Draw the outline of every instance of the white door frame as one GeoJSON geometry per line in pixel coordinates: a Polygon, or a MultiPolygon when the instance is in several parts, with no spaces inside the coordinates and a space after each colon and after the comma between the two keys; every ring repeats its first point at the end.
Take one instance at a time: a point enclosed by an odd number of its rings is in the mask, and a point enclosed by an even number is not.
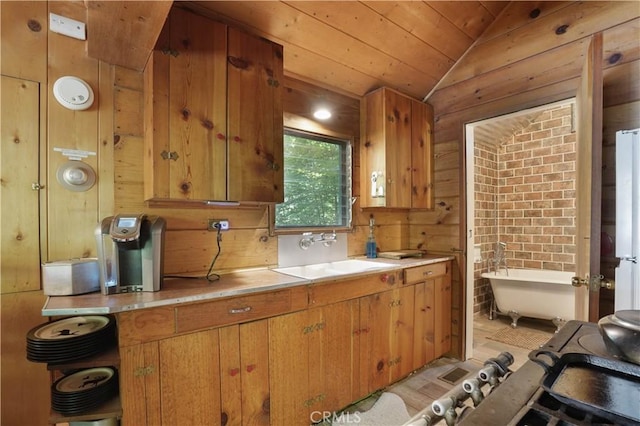
{"type": "Polygon", "coordinates": [[[466,191],[466,233],[465,231],[466,245],[465,249],[466,255],[466,296],[465,317],[467,318],[465,336],[465,358],[470,360],[473,356],[473,333],[474,279],[474,252],[473,254],[475,228],[474,229],[475,205],[475,193],[474,170],[475,166],[474,155],[474,129],[477,123],[465,124],[466,143],[465,141],[466,173],[465,172],[466,179],[465,185],[466,191]]]}
{"type": "Polygon", "coordinates": [[[465,277],[466,296],[465,317],[465,358],[469,359],[473,357],[473,330],[474,282],[475,260],[474,246],[475,230],[474,222],[475,214],[475,191],[474,172],[475,168],[474,151],[474,131],[476,127],[490,122],[549,109],[572,100],[575,102],[575,97],[561,100],[487,119],[465,124],[465,165],[466,217],[465,230],[466,246],[464,249],[466,253],[465,277]]]}

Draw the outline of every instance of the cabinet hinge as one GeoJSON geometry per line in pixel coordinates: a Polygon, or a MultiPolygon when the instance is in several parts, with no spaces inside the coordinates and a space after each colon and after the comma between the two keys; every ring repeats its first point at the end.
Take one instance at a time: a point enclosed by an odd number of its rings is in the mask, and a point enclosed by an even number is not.
{"type": "Polygon", "coordinates": [[[326,398],[326,394],[322,393],[324,394],[319,394],[303,402],[304,407],[308,408],[317,403],[324,401],[326,398]]]}
{"type": "Polygon", "coordinates": [[[160,155],[164,160],[168,160],[166,159],[177,161],[177,160],[179,157],[178,153],[174,151],[174,152],[161,151],[160,155]]]}
{"type": "Polygon", "coordinates": [[[316,331],[320,331],[324,329],[326,325],[324,322],[319,322],[321,323],[317,323],[303,327],[303,334],[308,334],[316,331]]]}
{"type": "Polygon", "coordinates": [[[177,57],[179,54],[180,53],[176,50],[166,47],[162,49],[161,52],[166,55],[170,55],[174,57],[177,57]]]}
{"type": "Polygon", "coordinates": [[[393,299],[395,300],[391,300],[391,303],[390,301],[389,306],[393,308],[393,307],[397,307],[402,306],[402,300],[400,299],[393,299]]]}
{"type": "Polygon", "coordinates": [[[146,376],[152,374],[155,370],[156,369],[152,366],[145,366],[147,367],[142,367],[136,368],[134,372],[134,376],[137,377],[146,376]]]}
{"type": "Polygon", "coordinates": [[[276,88],[279,87],[279,81],[275,79],[271,78],[270,77],[267,81],[269,86],[276,87],[276,88]]]}
{"type": "Polygon", "coordinates": [[[393,359],[388,360],[387,364],[389,367],[393,367],[393,366],[401,363],[402,359],[402,357],[398,357],[393,359]]]}

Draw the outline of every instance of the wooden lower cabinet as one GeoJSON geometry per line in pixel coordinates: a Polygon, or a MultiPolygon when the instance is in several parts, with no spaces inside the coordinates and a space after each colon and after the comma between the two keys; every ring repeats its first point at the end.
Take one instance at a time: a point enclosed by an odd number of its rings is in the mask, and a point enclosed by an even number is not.
{"type": "Polygon", "coordinates": [[[451,284],[451,262],[447,261],[408,269],[405,270],[405,284],[414,284],[415,308],[414,349],[414,368],[417,368],[443,355],[451,350],[451,297],[452,293],[451,284]]]}
{"type": "MultiPolygon", "coordinates": [[[[450,350],[451,344],[451,268],[449,262],[407,272],[404,279],[395,280],[392,288],[370,294],[351,295],[349,300],[331,302],[320,289],[311,292],[314,307],[257,320],[246,318],[235,324],[215,326],[215,310],[209,315],[198,310],[198,316],[209,328],[181,334],[180,330],[189,329],[167,311],[141,313],[131,318],[124,314],[120,319],[120,384],[124,426],[137,425],[171,426],[176,425],[308,425],[402,378],[450,350]],[[154,319],[155,328],[143,327],[150,318],[154,319]],[[130,326],[134,319],[138,327],[130,326]]],[[[357,282],[366,287],[368,280],[357,282]]],[[[176,313],[186,307],[178,305],[176,313]]],[[[370,280],[380,281],[377,275],[370,280]]]]}
{"type": "Polygon", "coordinates": [[[219,329],[220,345],[221,420],[221,425],[270,425],[270,419],[268,328],[268,320],[262,320],[230,326],[219,329]]]}
{"type": "Polygon", "coordinates": [[[304,425],[321,420],[324,415],[344,407],[355,400],[356,368],[358,348],[358,336],[357,331],[359,305],[356,299],[269,319],[269,336],[271,424],[304,425]]]}
{"type": "Polygon", "coordinates": [[[361,378],[362,382],[367,384],[367,393],[383,388],[389,384],[398,380],[413,371],[414,307],[414,286],[407,286],[365,297],[360,300],[360,325],[361,333],[360,340],[361,378]]]}
{"type": "Polygon", "coordinates": [[[419,283],[414,286],[414,337],[413,360],[413,368],[416,369],[425,365],[435,358],[435,297],[434,293],[435,283],[433,280],[423,282],[419,283]]]}
{"type": "Polygon", "coordinates": [[[218,424],[220,420],[220,361],[218,348],[219,340],[217,330],[208,330],[175,337],[153,342],[121,348],[120,383],[123,414],[123,425],[191,425],[218,424]]]}
{"type": "Polygon", "coordinates": [[[445,354],[451,350],[451,306],[452,300],[451,273],[434,278],[434,305],[437,307],[434,316],[434,357],[437,358],[445,354]]]}

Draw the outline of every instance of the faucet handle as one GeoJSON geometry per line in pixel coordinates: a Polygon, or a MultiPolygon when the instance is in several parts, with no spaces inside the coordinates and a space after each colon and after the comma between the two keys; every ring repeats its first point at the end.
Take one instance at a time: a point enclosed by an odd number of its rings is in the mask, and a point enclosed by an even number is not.
{"type": "Polygon", "coordinates": [[[304,250],[307,250],[315,241],[312,235],[312,232],[302,232],[302,237],[298,243],[300,248],[304,250]]]}
{"type": "Polygon", "coordinates": [[[328,235],[324,233],[321,234],[321,238],[320,241],[322,241],[324,246],[326,247],[330,247],[331,245],[337,241],[337,235],[335,231],[334,229],[332,233],[328,235]]]}

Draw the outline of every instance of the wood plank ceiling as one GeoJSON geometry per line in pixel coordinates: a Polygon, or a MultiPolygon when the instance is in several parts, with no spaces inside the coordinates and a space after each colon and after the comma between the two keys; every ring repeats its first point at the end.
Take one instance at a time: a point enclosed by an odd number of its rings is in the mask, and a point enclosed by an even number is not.
{"type": "Polygon", "coordinates": [[[381,86],[390,87],[417,99],[424,99],[489,26],[509,3],[497,1],[434,2],[402,1],[398,2],[376,1],[196,1],[174,3],[201,13],[224,21],[283,45],[285,54],[284,63],[286,75],[334,88],[358,97],[381,86]]]}
{"type": "MultiPolygon", "coordinates": [[[[603,32],[605,57],[602,64],[606,75],[616,76],[607,69],[624,63],[627,70],[637,70],[640,53],[640,8],[637,1],[566,2],[544,1],[266,1],[162,1],[146,2],[85,0],[88,5],[89,53],[102,60],[140,70],[162,25],[163,17],[171,4],[211,17],[278,43],[284,46],[284,66],[286,75],[357,99],[376,88],[387,86],[434,106],[440,128],[448,128],[445,122],[455,122],[466,109],[487,106],[483,116],[493,117],[513,111],[509,103],[490,105],[494,101],[523,97],[522,93],[535,92],[535,103],[519,101],[522,109],[574,95],[583,60],[583,52],[592,33],[603,32]],[[111,31],[114,21],[120,25],[115,38],[103,36],[111,31]]],[[[520,126],[519,122],[505,122],[485,130],[486,135],[520,126]]]]}

